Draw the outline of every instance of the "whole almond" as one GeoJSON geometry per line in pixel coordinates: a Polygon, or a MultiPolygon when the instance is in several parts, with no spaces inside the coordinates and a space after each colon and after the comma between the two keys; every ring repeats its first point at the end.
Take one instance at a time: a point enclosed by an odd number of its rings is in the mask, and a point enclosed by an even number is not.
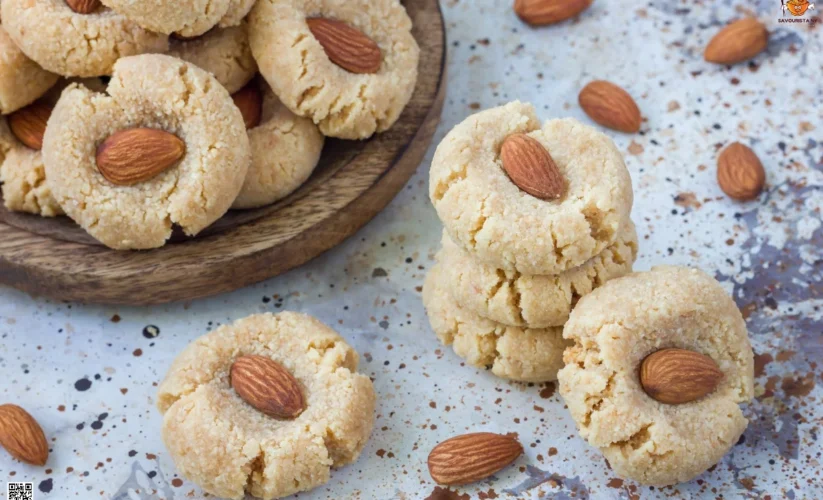
{"type": "Polygon", "coordinates": [[[82,14],[88,14],[92,13],[98,9],[101,5],[100,0],[65,0],[67,5],[71,8],[74,12],[82,14]]]}
{"type": "Polygon", "coordinates": [[[11,131],[16,138],[27,147],[36,150],[42,149],[43,139],[47,124],[53,109],[51,106],[41,101],[36,102],[9,115],[8,120],[8,124],[11,131]]]}
{"type": "Polygon", "coordinates": [[[748,147],[736,141],[730,145],[721,152],[718,158],[717,181],[722,190],[731,198],[742,201],[747,201],[757,198],[763,190],[765,183],[765,171],[761,162],[754,152],[748,147]]]}
{"type": "Polygon", "coordinates": [[[515,185],[525,192],[537,198],[545,200],[556,199],[562,196],[566,190],[566,182],[550,154],[542,144],[535,139],[525,134],[514,134],[507,137],[502,144],[501,153],[501,158],[504,170],[515,185]]]}
{"type": "Polygon", "coordinates": [[[133,128],[119,131],[111,135],[97,148],[96,161],[99,172],[110,182],[117,185],[128,186],[151,179],[177,163],[185,155],[186,145],[178,136],[162,130],[149,128],[133,128]]]}
{"type": "Polygon", "coordinates": [[[0,445],[7,450],[10,455],[19,460],[34,465],[42,466],[47,462],[49,452],[47,442],[41,427],[31,415],[20,407],[12,404],[0,405],[0,445]]]}
{"type": "Polygon", "coordinates": [[[580,106],[591,119],[603,126],[626,133],[635,133],[639,131],[641,123],[641,116],[639,108],[632,97],[620,87],[610,82],[600,80],[590,82],[581,91],[578,98],[580,106]]]}
{"type": "Polygon", "coordinates": [[[735,21],[721,29],[711,40],[705,50],[704,55],[705,61],[721,64],[733,64],[747,60],[755,56],[764,50],[768,44],[769,35],[765,25],[756,19],[750,17],[735,21]]]}
{"type": "Polygon", "coordinates": [[[251,129],[256,127],[261,123],[263,98],[262,93],[257,82],[253,81],[231,96],[234,103],[240,110],[243,117],[246,129],[251,129]]]}
{"type": "Polygon", "coordinates": [[[319,17],[306,19],[310,30],[320,44],[331,61],[338,66],[352,73],[363,74],[375,73],[380,69],[382,62],[382,54],[379,47],[373,40],[357,29],[341,21],[319,17]]]}
{"type": "Polygon", "coordinates": [[[534,26],[541,26],[560,22],[575,16],[587,9],[591,5],[593,0],[515,0],[513,8],[516,14],[525,22],[534,26]]]}
{"type": "Polygon", "coordinates": [[[522,454],[523,448],[514,435],[504,435],[482,432],[462,435],[444,441],[433,448],[428,457],[428,466],[431,477],[439,484],[448,485],[463,485],[484,479],[501,470],[510,464],[522,454]]]}
{"type": "Polygon", "coordinates": [[[288,370],[278,363],[266,357],[255,355],[245,355],[237,358],[232,365],[230,372],[231,385],[240,397],[254,408],[269,416],[279,419],[293,419],[299,416],[305,409],[304,398],[298,382],[288,370]]]}
{"type": "Polygon", "coordinates": [[[647,356],[640,365],[640,382],[645,392],[651,397],[659,402],[676,405],[690,402],[701,398],[714,391],[723,378],[723,373],[715,362],[708,356],[689,350],[674,348],[667,348],[655,352],[647,356]]]}

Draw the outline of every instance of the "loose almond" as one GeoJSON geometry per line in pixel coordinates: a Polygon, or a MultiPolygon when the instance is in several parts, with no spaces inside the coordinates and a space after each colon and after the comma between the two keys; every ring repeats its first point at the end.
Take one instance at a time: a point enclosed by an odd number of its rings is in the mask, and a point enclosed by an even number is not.
{"type": "Polygon", "coordinates": [[[467,484],[484,479],[501,470],[510,464],[522,454],[523,448],[514,435],[503,435],[483,432],[463,435],[448,439],[434,447],[428,457],[428,467],[431,476],[437,483],[450,486],[467,484]]]}
{"type": "Polygon", "coordinates": [[[754,18],[745,18],[736,21],[724,27],[712,38],[705,50],[704,57],[706,61],[721,64],[733,64],[747,60],[755,56],[764,50],[768,44],[768,32],[764,24],[754,18]]]}
{"type": "Polygon", "coordinates": [[[117,185],[128,186],[151,179],[174,165],[185,155],[186,145],[178,136],[162,130],[149,128],[133,128],[119,131],[108,137],[97,149],[96,161],[99,172],[110,182],[117,185]]]}
{"type": "Polygon", "coordinates": [[[610,82],[601,80],[591,82],[582,89],[579,95],[579,104],[586,114],[597,123],[608,128],[628,133],[635,133],[639,131],[641,123],[641,116],[639,108],[632,97],[620,87],[610,82]]]}
{"type": "Polygon", "coordinates": [[[19,460],[34,465],[41,466],[45,464],[49,454],[47,441],[41,427],[31,415],[19,406],[8,404],[0,406],[0,445],[7,450],[10,455],[19,460]]]}
{"type": "Polygon", "coordinates": [[[240,397],[254,408],[269,416],[279,419],[293,419],[299,416],[305,409],[304,398],[298,382],[288,370],[278,363],[266,357],[254,355],[247,355],[236,358],[230,370],[231,385],[240,397]]]}
{"type": "Polygon", "coordinates": [[[751,149],[736,141],[723,150],[718,158],[717,180],[720,187],[727,195],[736,200],[745,201],[757,198],[763,190],[765,183],[765,170],[759,159],[751,149]]]}
{"type": "Polygon", "coordinates": [[[232,96],[234,103],[240,110],[243,117],[246,129],[251,129],[257,127],[260,123],[262,115],[262,109],[263,97],[257,82],[252,81],[232,96]]]}
{"type": "Polygon", "coordinates": [[[654,399],[660,402],[673,405],[687,403],[701,398],[714,391],[723,378],[723,373],[711,358],[702,354],[689,350],[674,348],[667,348],[655,352],[646,357],[641,364],[640,371],[640,381],[645,392],[654,399]]]}
{"type": "Polygon", "coordinates": [[[534,26],[541,26],[560,22],[575,16],[587,9],[592,4],[592,0],[515,0],[514,7],[515,13],[525,22],[534,26]]]}
{"type": "Polygon", "coordinates": [[[8,124],[11,131],[16,138],[27,147],[36,150],[42,150],[43,139],[47,125],[49,119],[53,108],[49,105],[41,101],[38,101],[11,114],[8,118],[8,124]]]}
{"type": "Polygon", "coordinates": [[[382,62],[382,55],[379,47],[373,40],[357,29],[341,21],[324,18],[308,18],[307,22],[310,30],[320,44],[331,61],[340,67],[352,73],[363,74],[375,73],[380,69],[382,62]]]}
{"type": "Polygon", "coordinates": [[[544,200],[557,199],[565,193],[566,187],[566,182],[550,154],[542,144],[530,136],[523,134],[513,134],[504,140],[501,150],[501,158],[504,170],[515,185],[525,192],[533,196],[544,200]]]}
{"type": "Polygon", "coordinates": [[[71,8],[74,12],[82,14],[88,14],[92,13],[98,9],[101,5],[100,0],[65,0],[67,5],[71,8]]]}

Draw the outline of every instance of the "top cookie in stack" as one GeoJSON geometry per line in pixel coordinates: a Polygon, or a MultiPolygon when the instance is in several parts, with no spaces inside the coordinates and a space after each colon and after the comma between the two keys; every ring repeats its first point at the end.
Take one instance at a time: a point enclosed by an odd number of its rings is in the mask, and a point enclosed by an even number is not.
{"type": "Polygon", "coordinates": [[[554,380],[562,362],[562,328],[578,299],[607,281],[631,272],[637,252],[637,236],[630,216],[633,200],[631,180],[620,153],[607,136],[572,119],[550,120],[541,126],[531,105],[515,102],[470,116],[446,136],[435,153],[430,174],[430,197],[444,226],[443,245],[424,288],[424,300],[437,336],[476,366],[490,366],[495,374],[516,380],[554,380]],[[532,345],[513,347],[510,339],[515,336],[532,345]],[[513,368],[503,370],[501,363],[513,368]]]}

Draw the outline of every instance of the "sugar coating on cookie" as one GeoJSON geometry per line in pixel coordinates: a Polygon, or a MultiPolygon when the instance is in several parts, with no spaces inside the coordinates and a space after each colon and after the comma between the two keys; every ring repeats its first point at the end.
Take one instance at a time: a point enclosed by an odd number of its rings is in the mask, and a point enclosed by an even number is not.
{"type": "Polygon", "coordinates": [[[222,327],[194,341],[175,360],[159,389],[157,406],[164,415],[162,433],[163,440],[179,471],[215,496],[240,499],[246,493],[266,499],[277,498],[312,489],[328,481],[331,467],[339,467],[355,461],[368,440],[374,423],[375,395],[370,378],[356,373],[359,356],[337,333],[319,321],[307,315],[287,312],[276,315],[262,313],[222,327]],[[257,355],[269,358],[285,367],[297,380],[304,394],[307,409],[294,420],[279,420],[265,415],[243,401],[231,387],[229,375],[233,360],[242,355],[257,355]]]}
{"type": "Polygon", "coordinates": [[[100,0],[103,4],[132,20],[147,30],[165,34],[176,33],[185,37],[199,36],[213,28],[227,14],[228,10],[238,0],[177,0],[173,1],[163,0],[100,0]]]}
{"type": "Polygon", "coordinates": [[[399,0],[259,0],[249,15],[249,36],[252,49],[262,74],[285,105],[295,113],[312,119],[326,136],[348,139],[364,139],[393,125],[411,98],[417,80],[419,48],[411,32],[412,22],[399,0]],[[344,22],[361,31],[378,45],[382,53],[381,68],[375,74],[354,74],[334,64],[310,30],[306,20],[315,17],[324,17],[344,22]]]}
{"type": "Polygon", "coordinates": [[[423,300],[431,326],[442,343],[452,346],[456,354],[473,366],[483,368],[490,367],[493,374],[499,377],[516,381],[535,382],[556,380],[558,371],[562,366],[563,349],[571,343],[562,338],[562,328],[529,329],[505,325],[488,320],[458,305],[454,300],[449,290],[442,265],[438,263],[430,270],[423,287],[423,300]]]}
{"type": "Polygon", "coordinates": [[[262,116],[260,125],[248,131],[252,154],[252,161],[241,191],[234,203],[232,208],[241,209],[255,208],[271,204],[291,194],[308,179],[319,161],[325,139],[311,119],[296,116],[282,104],[264,82],[260,82],[263,92],[262,116]]]}
{"type": "Polygon", "coordinates": [[[168,49],[168,36],[147,31],[122,15],[103,7],[89,14],[81,14],[74,11],[62,0],[4,0],[2,6],[3,22],[10,35],[25,53],[45,69],[64,76],[92,77],[111,74],[114,64],[119,58],[138,54],[164,52],[168,49]]]}
{"type": "Polygon", "coordinates": [[[27,106],[39,98],[57,82],[59,76],[45,70],[25,55],[19,48],[7,32],[4,26],[0,24],[0,115],[5,115],[27,106]]]}
{"type": "Polygon", "coordinates": [[[225,213],[239,192],[250,163],[250,148],[242,116],[224,87],[209,73],[181,60],[163,55],[143,55],[119,59],[105,96],[75,85],[65,90],[53,112],[44,139],[43,151],[48,181],[57,201],[69,216],[103,244],[116,249],[148,249],[164,245],[176,223],[187,235],[195,235],[225,213]],[[130,186],[113,185],[98,171],[96,160],[96,148],[114,132],[132,128],[155,128],[177,135],[186,144],[186,153],[179,164],[146,181],[130,186]]]}
{"type": "Polygon", "coordinates": [[[663,486],[690,480],[718,462],[737,441],[748,424],[738,404],[751,400],[753,393],[753,355],[744,321],[739,310],[720,284],[702,271],[680,267],[662,266],[611,281],[581,299],[565,327],[564,336],[576,343],[564,355],[566,366],[559,372],[559,389],[583,437],[592,445],[598,447],[618,474],[645,484],[663,486]],[[691,350],[710,357],[725,375],[714,392],[696,401],[678,405],[660,403],[647,395],[640,384],[638,372],[642,360],[652,352],[671,347],[691,350]]]}
{"type": "Polygon", "coordinates": [[[199,37],[189,40],[170,39],[168,55],[185,60],[213,74],[218,81],[232,94],[243,88],[254,76],[257,72],[257,65],[252,55],[248,42],[247,29],[245,25],[221,29],[215,29],[199,37]]]}
{"type": "Polygon", "coordinates": [[[429,192],[437,213],[453,241],[489,265],[526,274],[557,274],[582,264],[601,252],[618,238],[621,225],[629,216],[633,201],[631,179],[618,149],[606,135],[573,119],[548,120],[541,128],[532,106],[517,101],[472,115],[450,131],[437,148],[431,165],[429,192]],[[512,134],[526,134],[539,142],[548,150],[567,182],[567,193],[559,199],[546,201],[527,194],[514,184],[503,169],[499,154],[503,141],[512,134]]]}
{"type": "Polygon", "coordinates": [[[635,227],[631,221],[626,221],[617,240],[602,252],[580,266],[556,275],[525,275],[515,271],[506,271],[485,264],[475,259],[452,241],[444,230],[442,249],[440,253],[442,265],[452,296],[458,304],[486,318],[508,325],[542,328],[553,326],[563,326],[568,319],[570,312],[580,298],[610,280],[630,273],[636,257],[638,245],[635,227]]]}

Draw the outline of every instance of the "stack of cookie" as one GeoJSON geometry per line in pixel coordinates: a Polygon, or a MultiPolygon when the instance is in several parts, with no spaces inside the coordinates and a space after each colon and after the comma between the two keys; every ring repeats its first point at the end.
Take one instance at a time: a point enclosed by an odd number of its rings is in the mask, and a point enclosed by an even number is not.
{"type": "Polygon", "coordinates": [[[572,119],[550,120],[541,126],[531,105],[515,102],[470,116],[448,134],[437,149],[430,172],[430,197],[444,226],[442,247],[424,285],[423,298],[433,329],[440,339],[473,366],[490,367],[495,375],[512,380],[533,382],[555,380],[563,362],[563,350],[571,343],[563,338],[563,327],[578,299],[607,281],[630,273],[637,253],[637,235],[629,216],[633,201],[631,179],[619,151],[607,136],[572,119]]]}

